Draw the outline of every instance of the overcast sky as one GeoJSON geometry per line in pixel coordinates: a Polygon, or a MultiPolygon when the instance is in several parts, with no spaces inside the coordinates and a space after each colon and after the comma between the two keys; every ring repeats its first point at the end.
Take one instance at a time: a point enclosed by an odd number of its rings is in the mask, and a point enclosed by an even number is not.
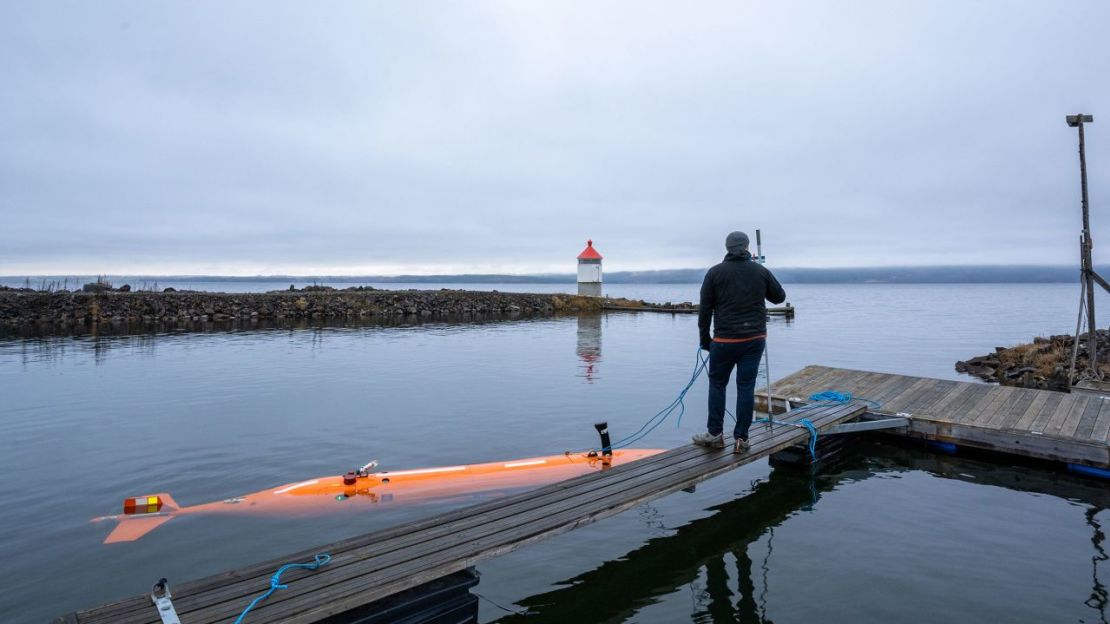
{"type": "Polygon", "coordinates": [[[1096,114],[1086,132],[1095,239],[1110,236],[1110,7],[1109,2],[851,2],[378,2],[34,2],[0,5],[0,273],[247,274],[569,272],[587,237],[593,237],[608,270],[698,267],[719,261],[728,231],[762,228],[771,267],[1009,263],[1076,264],[1080,224],[1077,137],[1063,116],[1079,111],[1096,114]]]}

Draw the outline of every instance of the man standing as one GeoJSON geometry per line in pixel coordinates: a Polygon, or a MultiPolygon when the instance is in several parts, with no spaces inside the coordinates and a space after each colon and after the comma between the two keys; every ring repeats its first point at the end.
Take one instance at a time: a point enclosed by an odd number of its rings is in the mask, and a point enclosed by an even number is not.
{"type": "Polygon", "coordinates": [[[709,352],[708,432],[693,436],[694,444],[715,448],[724,448],[723,426],[726,390],[733,368],[737,369],[736,423],[734,430],[734,453],[743,453],[749,448],[748,433],[753,418],[755,385],[761,358],[765,348],[767,314],[765,300],[778,304],[784,302],[786,296],[782,287],[768,269],[752,260],[748,250],[749,238],[745,233],[736,230],[726,237],[726,254],[722,262],[708,270],[700,292],[699,327],[701,348],[709,352]],[[714,331],[710,336],[711,319],[714,331]]]}

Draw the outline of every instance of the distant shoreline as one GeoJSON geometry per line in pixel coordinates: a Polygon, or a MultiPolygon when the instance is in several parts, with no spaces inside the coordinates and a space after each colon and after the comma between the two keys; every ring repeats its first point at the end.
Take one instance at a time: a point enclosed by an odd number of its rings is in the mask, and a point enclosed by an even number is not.
{"type": "Polygon", "coordinates": [[[100,324],[184,325],[191,323],[254,323],[262,321],[319,321],[414,318],[447,319],[458,321],[540,317],[618,309],[686,313],[693,309],[690,304],[661,304],[618,298],[605,298],[553,293],[528,293],[464,290],[385,290],[368,287],[353,287],[341,290],[322,286],[257,293],[181,291],[170,288],[163,292],[117,290],[106,288],[88,292],[41,292],[0,288],[0,328],[34,325],[47,325],[65,328],[84,328],[100,324]]]}
{"type": "MultiPolygon", "coordinates": [[[[1008,266],[969,266],[834,268],[771,268],[780,281],[787,284],[983,284],[997,283],[1024,284],[1078,282],[1079,267],[1046,265],[1008,266]]],[[[278,287],[292,283],[351,284],[575,284],[575,275],[569,273],[523,275],[501,274],[398,275],[275,275],[241,276],[197,275],[128,275],[124,274],[86,275],[20,275],[0,276],[0,285],[36,288],[55,281],[60,289],[64,283],[69,290],[100,277],[115,283],[195,282],[222,283],[271,283],[278,287]]],[[[612,284],[696,284],[701,282],[706,269],[677,269],[649,271],[616,271],[604,273],[605,282],[612,284]]],[[[1097,270],[1103,274],[1110,273],[1110,266],[1098,266],[1097,270]]]]}

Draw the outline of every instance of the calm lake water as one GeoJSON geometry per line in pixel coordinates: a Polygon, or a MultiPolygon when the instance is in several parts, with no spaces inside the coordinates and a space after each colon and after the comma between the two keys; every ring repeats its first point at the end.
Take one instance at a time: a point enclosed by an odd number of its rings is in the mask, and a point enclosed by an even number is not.
{"type": "MultiPolygon", "coordinates": [[[[410,507],[381,505],[369,513],[303,518],[182,517],[134,543],[101,545],[110,527],[87,520],[116,512],[125,496],[168,490],[183,505],[219,500],[310,477],[342,472],[376,458],[388,469],[489,461],[555,453],[594,444],[593,422],[604,418],[618,437],[670,402],[689,376],[696,350],[696,318],[689,315],[619,314],[472,324],[428,323],[417,326],[359,326],[0,339],[0,622],[40,622],[70,610],[145,591],[161,576],[179,582],[423,516],[458,503],[410,507]]],[[[1110,521],[1106,483],[1040,470],[869,443],[815,478],[758,462],[680,493],[480,565],[483,620],[546,622],[918,622],[922,621],[1107,622],[1107,566],[1099,527],[1110,521]],[[531,614],[512,616],[492,602],[531,614]]],[[[956,379],[953,362],[1034,337],[1074,331],[1078,286],[1052,285],[787,285],[789,300],[799,309],[796,321],[773,320],[769,345],[773,379],[814,363],[956,379]]],[[[685,419],[658,428],[643,446],[676,447],[704,426],[705,379],[692,391],[685,419]]],[[[698,285],[607,286],[608,294],[662,301],[694,300],[698,285]]],[[[502,290],[549,290],[532,285],[485,285],[502,290]]]]}

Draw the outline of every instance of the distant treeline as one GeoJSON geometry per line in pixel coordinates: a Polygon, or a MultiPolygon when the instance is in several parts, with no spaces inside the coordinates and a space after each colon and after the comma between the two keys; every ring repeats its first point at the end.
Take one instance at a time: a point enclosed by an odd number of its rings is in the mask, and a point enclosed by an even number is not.
{"type": "MultiPolygon", "coordinates": [[[[809,284],[836,283],[858,284],[869,283],[901,284],[916,283],[1066,283],[1079,281],[1078,267],[1056,266],[941,266],[937,267],[880,267],[858,268],[782,268],[770,267],[781,282],[809,284]]],[[[522,275],[462,275],[370,277],[356,279],[386,283],[573,283],[576,278],[574,274],[522,275]]],[[[604,281],[614,284],[671,284],[700,283],[707,269],[677,269],[649,271],[618,271],[605,273],[604,281]]],[[[1096,269],[1103,275],[1110,273],[1110,266],[1096,269]]],[[[337,281],[357,278],[325,278],[337,281]]]]}
{"type": "MultiPolygon", "coordinates": [[[[849,284],[972,283],[1063,283],[1079,281],[1078,266],[918,266],[909,267],[821,268],[786,268],[770,267],[783,283],[814,284],[845,283],[849,284]]],[[[361,283],[401,283],[410,284],[433,283],[480,284],[575,283],[575,274],[512,275],[496,274],[366,276],[295,276],[281,275],[259,276],[102,276],[119,283],[170,282],[271,282],[277,285],[310,282],[326,284],[361,283]]],[[[677,269],[673,270],[607,272],[603,278],[608,284],[675,284],[700,283],[706,269],[677,269]]],[[[0,284],[15,286],[54,280],[60,284],[63,278],[74,286],[81,280],[96,281],[97,276],[0,276],[0,284]]],[[[1110,267],[1096,267],[1102,275],[1110,275],[1110,267]]]]}

